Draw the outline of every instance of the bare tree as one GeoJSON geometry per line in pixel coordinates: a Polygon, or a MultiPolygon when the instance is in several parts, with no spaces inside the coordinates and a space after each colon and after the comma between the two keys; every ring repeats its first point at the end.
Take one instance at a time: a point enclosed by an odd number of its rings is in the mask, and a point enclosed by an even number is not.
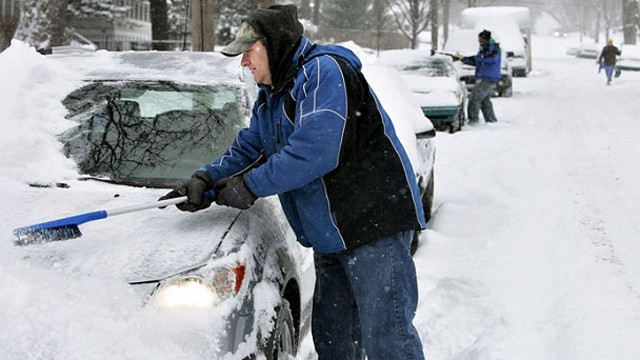
{"type": "Polygon", "coordinates": [[[624,44],[636,45],[636,33],[640,27],[639,18],[639,6],[637,0],[622,0],[622,14],[623,18],[622,20],[623,28],[624,44]]]}
{"type": "Polygon", "coordinates": [[[416,48],[418,40],[418,35],[424,31],[429,24],[430,16],[431,16],[429,2],[432,0],[390,0],[390,9],[392,10],[394,19],[401,33],[410,41],[412,50],[416,48]]]}
{"type": "Polygon", "coordinates": [[[443,36],[443,40],[445,45],[448,39],[449,30],[450,16],[450,0],[442,0],[442,18],[443,36]]]}
{"type": "Polygon", "coordinates": [[[438,37],[439,33],[438,28],[439,24],[438,15],[438,0],[430,0],[429,19],[431,26],[431,52],[433,55],[438,48],[438,37]]]}

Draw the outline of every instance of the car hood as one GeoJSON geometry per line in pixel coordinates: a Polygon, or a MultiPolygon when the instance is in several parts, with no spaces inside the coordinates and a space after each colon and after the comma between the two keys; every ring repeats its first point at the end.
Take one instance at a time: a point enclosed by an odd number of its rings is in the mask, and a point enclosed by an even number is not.
{"type": "MultiPolygon", "coordinates": [[[[109,216],[105,219],[79,224],[83,237],[44,244],[31,245],[25,249],[31,258],[39,258],[38,262],[47,262],[56,268],[86,274],[107,274],[127,282],[144,282],[164,279],[201,266],[214,256],[232,223],[239,213],[213,204],[210,208],[196,213],[185,213],[172,206],[162,209],[151,209],[115,216],[109,216]]],[[[78,181],[70,184],[68,188],[30,188],[24,198],[34,204],[24,204],[31,210],[27,216],[20,216],[29,225],[99,210],[113,210],[128,206],[155,202],[169,190],[137,188],[87,181],[78,181]]]]}

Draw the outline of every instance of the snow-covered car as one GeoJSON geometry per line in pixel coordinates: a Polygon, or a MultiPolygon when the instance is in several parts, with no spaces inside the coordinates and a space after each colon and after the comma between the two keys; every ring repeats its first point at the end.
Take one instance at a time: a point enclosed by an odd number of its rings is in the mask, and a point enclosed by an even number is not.
{"type": "MultiPolygon", "coordinates": [[[[9,49],[32,57],[40,57],[27,69],[29,94],[8,105],[23,117],[5,121],[31,127],[36,149],[22,154],[17,143],[10,148],[20,157],[21,180],[19,205],[12,204],[16,217],[24,226],[102,209],[119,209],[155,201],[198,168],[219,156],[231,143],[239,129],[248,126],[250,111],[257,90],[249,74],[240,68],[238,58],[228,58],[216,53],[166,52],[106,52],[41,56],[24,50],[9,49]],[[58,156],[40,149],[58,150],[58,156]],[[38,109],[28,106],[38,101],[38,109]]],[[[252,208],[243,211],[215,205],[191,215],[171,206],[81,224],[82,238],[21,246],[19,251],[30,266],[50,271],[65,279],[88,278],[101,295],[89,295],[99,312],[108,312],[109,303],[135,304],[136,322],[128,336],[136,334],[135,329],[153,333],[141,341],[160,344],[166,358],[248,359],[252,358],[289,359],[296,356],[304,343],[309,343],[311,303],[314,285],[313,252],[298,244],[276,197],[260,198],[252,208]]],[[[428,217],[433,203],[434,128],[416,104],[408,104],[403,89],[396,89],[394,79],[386,80],[375,71],[368,80],[375,83],[379,98],[390,114],[415,169],[428,217]]],[[[83,296],[77,285],[47,294],[71,305],[83,296]]],[[[75,354],[63,343],[65,336],[46,343],[53,349],[65,348],[65,354],[75,354]]],[[[118,305],[113,317],[123,317],[118,305]]],[[[51,322],[67,321],[58,317],[51,322]]]]}
{"type": "Polygon", "coordinates": [[[636,45],[623,45],[621,51],[621,55],[619,56],[615,66],[615,77],[619,77],[623,71],[640,71],[640,46],[636,45]]]}
{"type": "Polygon", "coordinates": [[[465,111],[467,100],[467,92],[465,84],[460,78],[460,73],[458,67],[449,56],[441,55],[429,56],[427,52],[415,51],[409,57],[394,50],[389,50],[381,53],[378,60],[379,64],[391,66],[399,70],[421,108],[424,113],[438,130],[447,130],[452,133],[461,129],[466,119],[465,111]]]}
{"type": "Polygon", "coordinates": [[[579,58],[583,58],[596,59],[599,55],[602,47],[597,44],[589,43],[583,43],[578,46],[575,51],[575,56],[579,58]]]}
{"type": "MultiPolygon", "coordinates": [[[[105,269],[115,279],[128,283],[140,297],[140,308],[158,313],[206,316],[210,322],[205,343],[195,343],[191,333],[176,333],[171,337],[182,345],[191,344],[208,358],[243,359],[262,355],[269,359],[286,359],[296,354],[300,340],[308,334],[313,284],[312,251],[298,245],[275,196],[256,201],[256,205],[245,211],[214,205],[195,214],[184,213],[171,206],[80,225],[83,238],[25,246],[24,250],[34,258],[54,256],[60,269],[89,274],[105,269]]],[[[56,214],[62,217],[97,209],[117,209],[140,203],[153,203],[200,167],[221,155],[232,142],[238,130],[247,126],[252,88],[242,80],[238,59],[229,59],[215,53],[111,52],[100,51],[92,54],[47,56],[48,61],[60,68],[74,69],[81,80],[61,101],[74,125],[59,136],[64,155],[76,163],[80,176],[54,185],[26,188],[24,196],[53,204],[65,204],[45,214],[35,211],[22,221],[42,222],[56,214]]],[[[56,78],[41,80],[36,86],[55,86],[56,78]]]]}

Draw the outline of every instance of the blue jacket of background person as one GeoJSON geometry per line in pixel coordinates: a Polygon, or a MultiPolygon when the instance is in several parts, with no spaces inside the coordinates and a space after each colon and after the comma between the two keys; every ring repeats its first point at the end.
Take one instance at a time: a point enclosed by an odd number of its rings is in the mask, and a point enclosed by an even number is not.
{"type": "Polygon", "coordinates": [[[477,55],[463,58],[461,61],[466,64],[475,66],[475,79],[485,79],[491,82],[498,82],[501,76],[501,50],[499,44],[495,42],[493,38],[485,45],[481,46],[477,55]]]}
{"type": "Polygon", "coordinates": [[[333,45],[317,45],[302,37],[295,51],[285,78],[274,87],[261,85],[252,113],[249,127],[240,131],[234,142],[224,155],[204,167],[214,181],[246,171],[245,183],[258,198],[278,194],[283,209],[300,243],[322,253],[338,252],[401,231],[422,229],[426,227],[420,193],[411,163],[395,132],[392,122],[359,70],[362,65],[356,55],[346,48],[333,45]]]}

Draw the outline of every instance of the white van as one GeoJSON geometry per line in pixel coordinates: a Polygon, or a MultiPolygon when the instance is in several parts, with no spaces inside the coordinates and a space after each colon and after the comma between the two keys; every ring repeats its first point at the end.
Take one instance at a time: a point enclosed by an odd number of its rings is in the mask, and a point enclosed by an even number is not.
{"type": "Polygon", "coordinates": [[[511,65],[513,76],[526,76],[532,70],[531,45],[531,19],[529,7],[513,6],[483,6],[464,9],[460,15],[460,27],[467,29],[486,29],[492,32],[493,37],[500,43],[502,49],[511,65]]]}

